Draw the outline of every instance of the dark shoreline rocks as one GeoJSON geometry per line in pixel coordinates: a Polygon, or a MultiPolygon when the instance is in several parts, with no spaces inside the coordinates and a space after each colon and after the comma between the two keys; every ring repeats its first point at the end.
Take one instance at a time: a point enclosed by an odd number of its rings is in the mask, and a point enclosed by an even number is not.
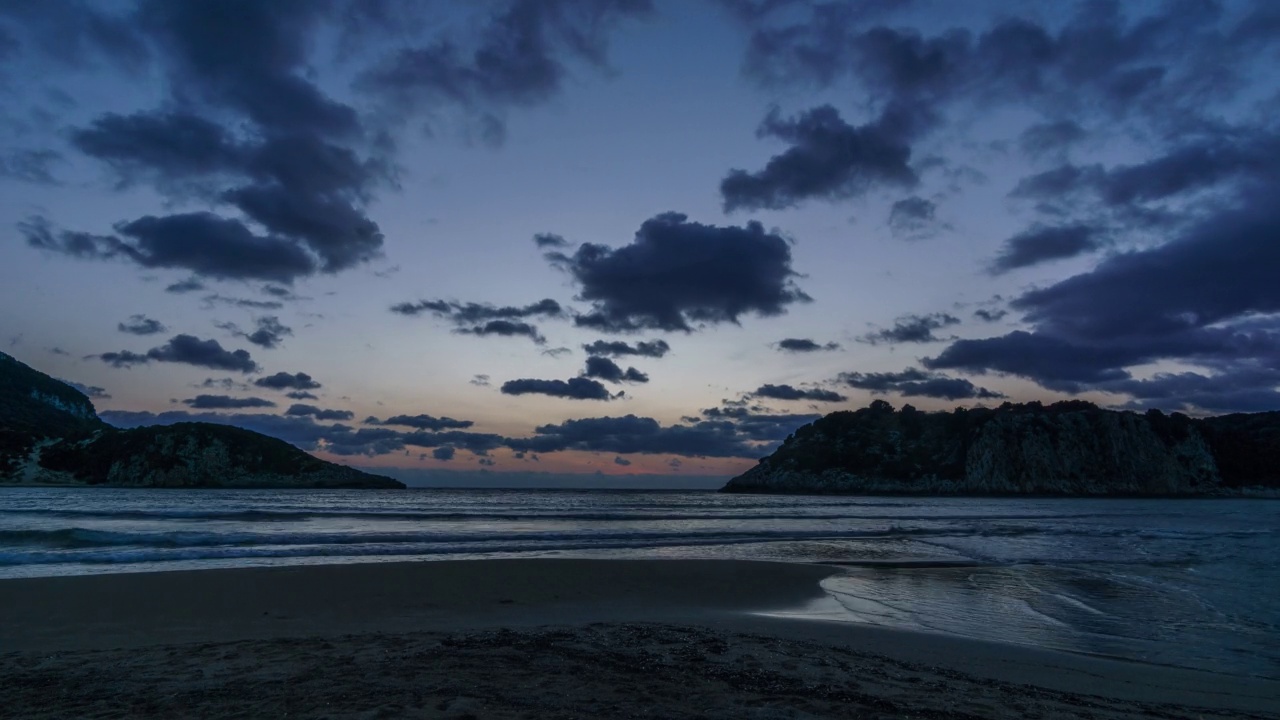
{"type": "Polygon", "coordinates": [[[404,488],[401,482],[316,458],[286,442],[238,427],[204,423],[185,423],[120,430],[100,421],[90,399],[75,389],[0,352],[0,484],[17,485],[202,488],[404,488]]]}
{"type": "Polygon", "coordinates": [[[1180,497],[1234,495],[1268,496],[1280,487],[1280,412],[1230,415],[1198,419],[1152,410],[1143,414],[1105,410],[1087,402],[1005,404],[997,408],[960,409],[950,412],[921,412],[908,405],[898,411],[880,399],[862,410],[835,412],[797,430],[775,452],[722,488],[722,492],[905,495],[1180,497]]]}

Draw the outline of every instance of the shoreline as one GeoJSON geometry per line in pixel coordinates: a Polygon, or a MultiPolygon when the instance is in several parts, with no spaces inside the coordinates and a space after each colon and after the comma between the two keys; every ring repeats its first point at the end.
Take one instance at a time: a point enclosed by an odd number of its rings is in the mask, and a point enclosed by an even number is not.
{"type": "MultiPolygon", "coordinates": [[[[511,674],[539,658],[528,656],[530,643],[587,669],[616,660],[623,665],[597,678],[608,687],[636,681],[634,662],[661,655],[673,689],[689,673],[711,672],[699,682],[730,705],[746,688],[722,688],[724,678],[749,671],[803,684],[823,675],[833,704],[856,688],[868,710],[888,698],[900,708],[941,711],[934,703],[988,702],[980,716],[1021,717],[1013,696],[1065,703],[1106,701],[1116,707],[1095,717],[1121,717],[1160,708],[1155,717],[1179,717],[1176,707],[1213,709],[1225,718],[1280,709],[1280,682],[844,622],[804,618],[805,607],[828,597],[818,582],[841,571],[836,566],[729,560],[605,560],[515,559],[351,564],[124,573],[0,580],[0,692],[20,695],[35,667],[44,683],[70,682],[87,671],[106,672],[120,662],[152,681],[137,693],[158,684],[181,696],[192,682],[170,678],[165,668],[180,659],[202,678],[221,664],[199,657],[230,652],[243,661],[219,683],[244,683],[278,671],[280,663],[326,674],[311,661],[318,657],[342,658],[405,644],[460,650],[445,665],[507,668],[511,674]],[[612,646],[625,639],[638,655],[622,663],[612,646]],[[904,689],[890,680],[905,671],[919,676],[904,689]],[[840,663],[861,667],[861,673],[836,672],[840,663]],[[945,686],[956,689],[957,697],[936,694],[945,686]],[[708,655],[703,647],[728,648],[708,655]],[[832,691],[843,677],[849,687],[832,691]]],[[[108,683],[96,692],[127,692],[108,683]]],[[[377,673],[360,682],[382,684],[377,673]]],[[[554,681],[555,672],[529,675],[554,681]]],[[[61,714],[80,714],[69,706],[61,714]]]]}

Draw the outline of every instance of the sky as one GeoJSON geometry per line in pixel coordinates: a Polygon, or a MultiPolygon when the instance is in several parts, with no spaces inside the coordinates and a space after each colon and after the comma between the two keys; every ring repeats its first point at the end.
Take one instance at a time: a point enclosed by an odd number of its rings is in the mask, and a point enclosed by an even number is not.
{"type": "Polygon", "coordinates": [[[106,421],[122,427],[195,420],[235,424],[281,438],[325,459],[422,478],[591,474],[602,484],[725,477],[747,470],[801,424],[878,399],[928,410],[1079,398],[1110,408],[1212,414],[1280,409],[1280,15],[1280,2],[953,2],[938,0],[486,0],[466,3],[398,0],[0,0],[0,348],[86,391],[106,421]]]}

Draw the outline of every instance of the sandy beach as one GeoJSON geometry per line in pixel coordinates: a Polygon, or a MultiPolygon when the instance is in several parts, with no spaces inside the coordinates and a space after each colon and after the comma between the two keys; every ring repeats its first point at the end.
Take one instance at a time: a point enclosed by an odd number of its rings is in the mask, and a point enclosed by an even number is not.
{"type": "Polygon", "coordinates": [[[801,617],[805,609],[821,609],[821,579],[840,570],[831,566],[735,561],[525,559],[259,568],[0,580],[0,717],[444,717],[465,718],[718,717],[1155,718],[1280,717],[1280,683],[801,617]]]}

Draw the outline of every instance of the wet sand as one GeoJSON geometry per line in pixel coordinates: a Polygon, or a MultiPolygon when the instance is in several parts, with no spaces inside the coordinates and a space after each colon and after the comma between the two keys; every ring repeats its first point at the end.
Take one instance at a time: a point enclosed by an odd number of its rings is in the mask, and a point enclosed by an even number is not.
{"type": "Polygon", "coordinates": [[[826,566],[728,561],[572,560],[547,559],[368,564],[124,574],[0,581],[0,709],[5,717],[454,717],[458,718],[723,717],[1121,718],[1134,716],[1192,718],[1280,717],[1280,682],[1139,664],[785,615],[786,611],[823,602],[819,581],[840,569],[826,566]]]}

